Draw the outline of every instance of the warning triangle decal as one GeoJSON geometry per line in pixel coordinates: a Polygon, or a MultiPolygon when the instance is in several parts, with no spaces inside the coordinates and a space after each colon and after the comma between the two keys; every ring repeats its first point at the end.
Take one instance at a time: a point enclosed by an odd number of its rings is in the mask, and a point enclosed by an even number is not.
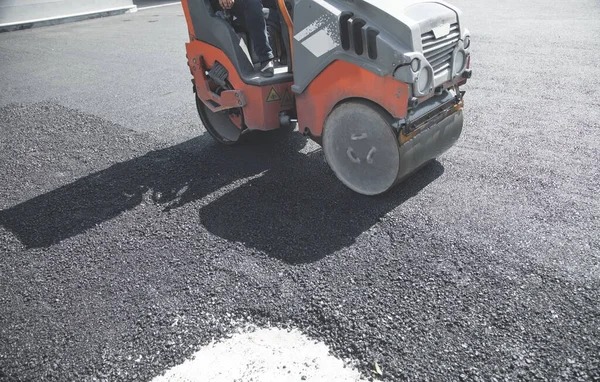
{"type": "Polygon", "coordinates": [[[293,98],[288,89],[286,89],[281,102],[281,107],[288,107],[293,105],[293,98]]]}
{"type": "Polygon", "coordinates": [[[279,101],[281,98],[275,89],[272,87],[268,95],[266,102],[272,102],[279,101]]]}

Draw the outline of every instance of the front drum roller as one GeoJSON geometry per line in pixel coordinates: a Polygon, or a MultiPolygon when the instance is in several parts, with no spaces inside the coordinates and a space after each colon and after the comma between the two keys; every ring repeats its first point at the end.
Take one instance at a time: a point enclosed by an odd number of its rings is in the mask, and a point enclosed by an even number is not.
{"type": "Polygon", "coordinates": [[[217,141],[225,145],[234,145],[240,142],[244,132],[237,126],[233,122],[230,117],[230,114],[237,111],[241,113],[240,109],[225,110],[220,112],[214,112],[209,109],[196,94],[196,105],[199,116],[204,126],[211,136],[217,141]]]}
{"type": "Polygon", "coordinates": [[[394,187],[399,182],[400,164],[400,150],[398,140],[392,126],[393,120],[384,110],[365,101],[349,101],[338,106],[331,112],[324,124],[322,145],[327,162],[339,180],[352,190],[361,194],[371,196],[382,194],[394,187]]]}

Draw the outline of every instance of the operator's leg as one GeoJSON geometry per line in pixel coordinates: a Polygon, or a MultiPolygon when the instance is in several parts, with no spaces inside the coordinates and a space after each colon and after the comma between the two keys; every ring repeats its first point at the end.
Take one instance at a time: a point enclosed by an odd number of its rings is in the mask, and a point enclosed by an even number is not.
{"type": "Polygon", "coordinates": [[[271,48],[269,44],[266,24],[263,13],[263,5],[262,0],[236,0],[232,9],[233,14],[237,17],[242,18],[248,29],[249,33],[254,45],[254,49],[261,62],[261,74],[268,77],[273,76],[274,71],[273,60],[274,56],[271,48]]]}

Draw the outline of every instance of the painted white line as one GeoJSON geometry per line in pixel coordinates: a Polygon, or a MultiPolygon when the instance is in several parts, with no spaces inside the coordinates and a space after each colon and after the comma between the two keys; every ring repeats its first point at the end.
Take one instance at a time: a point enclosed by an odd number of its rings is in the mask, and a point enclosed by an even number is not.
{"type": "Polygon", "coordinates": [[[181,4],[181,2],[177,1],[179,2],[175,2],[163,4],[150,6],[142,7],[138,7],[138,11],[150,9],[162,7],[181,4]]]}

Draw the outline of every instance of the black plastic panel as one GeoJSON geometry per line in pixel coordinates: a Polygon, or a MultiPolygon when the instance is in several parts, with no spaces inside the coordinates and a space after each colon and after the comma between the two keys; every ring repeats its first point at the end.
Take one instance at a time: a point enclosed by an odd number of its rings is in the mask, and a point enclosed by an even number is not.
{"type": "Polygon", "coordinates": [[[369,27],[367,30],[367,39],[366,37],[368,54],[369,58],[374,60],[377,59],[377,36],[381,33],[377,30],[373,28],[369,27]]]}

